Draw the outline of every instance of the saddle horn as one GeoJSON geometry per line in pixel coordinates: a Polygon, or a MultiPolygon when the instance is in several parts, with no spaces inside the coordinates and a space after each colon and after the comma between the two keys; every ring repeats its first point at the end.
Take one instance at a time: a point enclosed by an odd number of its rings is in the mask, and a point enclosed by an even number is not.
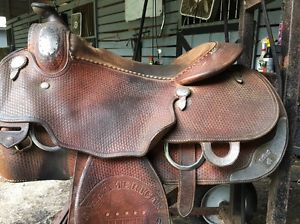
{"type": "Polygon", "coordinates": [[[32,2],[31,6],[34,12],[35,13],[46,19],[48,22],[52,22],[53,21],[58,22],[66,26],[67,28],[67,24],[66,23],[61,17],[56,10],[55,7],[45,3],[32,2]]]}

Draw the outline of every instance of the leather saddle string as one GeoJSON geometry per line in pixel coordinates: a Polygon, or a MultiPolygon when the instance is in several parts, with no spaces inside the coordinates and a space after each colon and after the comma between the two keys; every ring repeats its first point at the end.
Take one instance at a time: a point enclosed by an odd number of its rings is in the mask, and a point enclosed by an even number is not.
{"type": "MultiPolygon", "coordinates": [[[[179,213],[182,217],[186,217],[187,216],[191,213],[194,206],[194,202],[196,186],[196,169],[195,169],[188,171],[180,170],[178,191],[177,208],[179,213]]],[[[183,165],[195,163],[196,159],[196,145],[194,144],[180,144],[179,147],[179,151],[180,161],[183,165]]]]}

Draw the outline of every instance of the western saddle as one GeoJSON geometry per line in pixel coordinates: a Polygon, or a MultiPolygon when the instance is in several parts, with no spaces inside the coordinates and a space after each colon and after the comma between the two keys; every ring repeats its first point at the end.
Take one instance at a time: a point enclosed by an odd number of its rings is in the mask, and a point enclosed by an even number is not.
{"type": "Polygon", "coordinates": [[[239,65],[233,65],[243,50],[235,44],[213,42],[203,44],[177,58],[171,65],[151,66],[122,58],[106,50],[93,48],[86,41],[71,33],[51,8],[40,3],[32,5],[35,12],[48,18],[48,22],[31,25],[28,36],[28,47],[12,53],[0,62],[0,119],[1,123],[0,142],[2,146],[0,173],[6,179],[20,181],[38,179],[63,179],[73,176],[73,187],[68,219],[68,223],[111,223],[116,220],[122,223],[169,223],[170,219],[165,191],[162,185],[178,185],[177,209],[180,215],[185,217],[190,214],[194,206],[196,185],[204,185],[251,182],[267,176],[277,168],[285,152],[287,141],[287,117],[283,106],[276,92],[264,76],[255,71],[239,65]],[[11,153],[16,151],[23,153],[11,153]]]}

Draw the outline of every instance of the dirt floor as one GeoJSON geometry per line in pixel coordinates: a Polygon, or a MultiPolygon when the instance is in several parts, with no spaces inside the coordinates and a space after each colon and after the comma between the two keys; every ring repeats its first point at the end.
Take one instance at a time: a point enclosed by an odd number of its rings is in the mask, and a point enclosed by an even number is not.
{"type": "MultiPolygon", "coordinates": [[[[69,189],[71,185],[71,181],[41,181],[37,182],[17,183],[8,183],[0,182],[0,224],[31,224],[35,223],[46,224],[51,224],[54,216],[57,212],[63,208],[69,197],[69,189]]],[[[296,161],[292,168],[290,192],[287,224],[300,224],[300,162],[296,161]]],[[[258,209],[253,219],[250,224],[264,224],[266,217],[267,198],[269,182],[267,178],[263,180],[255,183],[255,187],[258,193],[258,209]]],[[[199,219],[191,218],[187,219],[173,218],[173,224],[181,224],[206,223],[199,219]]]]}

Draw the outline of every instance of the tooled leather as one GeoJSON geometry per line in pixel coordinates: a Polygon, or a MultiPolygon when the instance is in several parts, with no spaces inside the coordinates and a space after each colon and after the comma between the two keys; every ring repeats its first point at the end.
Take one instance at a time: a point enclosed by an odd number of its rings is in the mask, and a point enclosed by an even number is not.
{"type": "MultiPolygon", "coordinates": [[[[59,146],[77,150],[101,157],[132,156],[142,156],[175,125],[175,120],[173,103],[176,98],[175,94],[177,77],[181,80],[192,77],[193,82],[199,78],[194,77],[194,72],[200,68],[202,62],[208,63],[210,58],[225,66],[227,58],[221,58],[224,52],[230,45],[212,43],[204,44],[175,60],[175,64],[165,70],[173,74],[174,79],[163,78],[155,75],[161,67],[146,66],[125,60],[106,51],[93,49],[74,35],[69,35],[71,58],[67,64],[62,63],[57,72],[47,74],[47,66],[40,66],[41,61],[34,41],[41,27],[52,26],[54,22],[49,23],[34,25],[30,32],[28,50],[20,51],[7,57],[0,65],[0,87],[1,97],[0,120],[10,122],[33,122],[38,123],[45,127],[50,134],[54,136],[59,146]],[[10,60],[17,55],[25,55],[29,61],[27,66],[21,70],[18,79],[14,81],[9,80],[10,60]],[[46,90],[39,88],[42,82],[47,82],[50,87],[46,90]],[[148,72],[152,74],[139,73],[139,70],[148,72]],[[214,55],[219,55],[218,61],[214,55]]],[[[278,106],[272,92],[258,76],[255,72],[242,68],[237,68],[232,70],[227,70],[214,79],[210,78],[190,87],[192,93],[188,100],[188,106],[185,111],[180,111],[175,107],[177,125],[166,139],[170,142],[229,141],[246,141],[258,138],[270,131],[276,123],[278,118],[278,106]],[[234,76],[243,72],[244,84],[241,85],[234,81],[234,76]]],[[[69,58],[67,53],[59,53],[55,60],[65,61],[69,58]]],[[[234,53],[234,57],[239,56],[240,47],[232,47],[234,53]]],[[[66,28],[61,28],[60,36],[65,40],[68,35],[62,31],[66,28]]],[[[216,72],[217,68],[208,66],[206,72],[216,72]]],[[[63,42],[63,48],[58,52],[65,52],[69,45],[63,42]]],[[[52,70],[51,59],[49,65],[52,70]]]]}
{"type": "Polygon", "coordinates": [[[74,152],[69,150],[62,150],[55,152],[47,152],[40,149],[33,145],[31,148],[24,151],[18,151],[14,148],[6,148],[0,145],[0,175],[5,181],[14,182],[32,181],[39,180],[65,180],[70,178],[73,174],[73,168],[75,160],[74,152]]]}
{"type": "MultiPolygon", "coordinates": [[[[138,158],[114,159],[104,160],[97,158],[90,157],[86,160],[86,164],[83,170],[79,178],[75,177],[74,187],[73,197],[70,215],[71,223],[99,223],[99,219],[104,223],[109,223],[118,221],[124,223],[169,223],[169,217],[167,201],[164,190],[156,174],[151,165],[146,158],[136,159],[138,158]]],[[[78,163],[80,166],[81,154],[78,154],[78,163]]]]}
{"type": "MultiPolygon", "coordinates": [[[[17,54],[27,55],[29,62],[28,66],[21,70],[18,80],[11,82],[6,72],[11,58],[6,58],[6,63],[1,64],[1,86],[0,90],[2,94],[0,113],[0,120],[8,122],[37,122],[44,126],[57,140],[57,144],[62,147],[74,149],[101,157],[130,156],[141,156],[146,154],[151,144],[159,140],[175,122],[173,103],[175,99],[175,84],[169,80],[159,80],[137,76],[90,62],[74,59],[70,61],[67,69],[57,77],[50,77],[42,74],[33,66],[34,60],[29,52],[21,51],[17,54]],[[50,88],[46,90],[39,88],[42,82],[50,83],[50,88]]],[[[191,86],[192,93],[188,100],[188,105],[185,111],[179,111],[176,107],[176,126],[165,139],[170,142],[228,141],[246,141],[261,137],[271,130],[277,122],[278,116],[278,103],[273,92],[262,77],[255,72],[242,67],[234,67],[214,79],[210,79],[198,86],[191,86]],[[243,74],[244,83],[240,84],[235,81],[234,76],[243,74]]]]}
{"type": "MultiPolygon", "coordinates": [[[[72,60],[64,73],[56,77],[50,77],[38,72],[33,65],[34,60],[29,52],[23,51],[22,54],[27,56],[29,60],[28,66],[23,69],[15,82],[8,81],[8,76],[3,73],[6,69],[1,69],[2,84],[0,90],[2,94],[0,113],[0,119],[12,122],[18,121],[22,122],[27,121],[39,123],[47,129],[55,138],[59,146],[77,150],[101,157],[130,156],[141,156],[146,154],[151,144],[155,142],[164,135],[168,128],[174,124],[175,120],[173,108],[173,102],[175,98],[175,88],[171,83],[159,80],[143,78],[81,60],[72,60]],[[51,88],[44,90],[39,87],[42,82],[48,82],[51,88]]],[[[9,66],[9,61],[3,66],[9,66]]]]}
{"type": "Polygon", "coordinates": [[[197,86],[190,86],[191,92],[191,96],[188,97],[187,106],[185,110],[181,112],[177,107],[175,110],[177,122],[175,128],[166,136],[165,141],[176,143],[187,142],[211,142],[248,141],[259,138],[270,132],[277,122],[279,117],[279,105],[274,92],[267,80],[258,73],[241,66],[233,66],[222,74],[215,78],[210,79],[203,82],[197,86]],[[234,78],[241,76],[243,80],[243,84],[239,84],[234,78]]]}

